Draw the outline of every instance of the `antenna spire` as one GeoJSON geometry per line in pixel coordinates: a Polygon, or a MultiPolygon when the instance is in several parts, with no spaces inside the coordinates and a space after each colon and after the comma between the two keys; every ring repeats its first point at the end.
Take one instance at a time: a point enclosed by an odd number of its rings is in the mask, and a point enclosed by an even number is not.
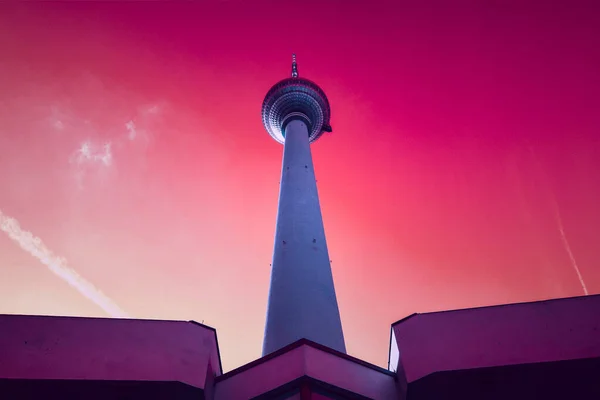
{"type": "Polygon", "coordinates": [[[293,78],[297,78],[298,76],[297,64],[296,59],[296,55],[294,54],[292,54],[292,76],[293,78]]]}

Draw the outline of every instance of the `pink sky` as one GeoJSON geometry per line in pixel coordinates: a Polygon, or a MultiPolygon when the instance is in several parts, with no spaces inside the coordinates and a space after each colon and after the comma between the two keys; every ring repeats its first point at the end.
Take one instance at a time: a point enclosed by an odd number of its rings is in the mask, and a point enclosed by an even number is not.
{"type": "MultiPolygon", "coordinates": [[[[260,106],[269,87],[289,74],[291,52],[297,53],[300,74],[318,83],[330,97],[333,130],[312,147],[348,353],[381,366],[386,365],[390,324],[410,313],[580,295],[584,294],[574,266],[578,266],[589,293],[600,293],[600,247],[598,241],[600,182],[600,14],[595,2],[474,1],[470,2],[344,1],[281,2],[224,0],[209,2],[52,2],[2,3],[0,12],[0,211],[43,240],[48,248],[134,318],[196,319],[216,328],[226,371],[260,357],[274,232],[282,147],[271,139],[261,125],[260,106]]],[[[103,316],[107,314],[0,231],[0,313],[103,316]]]]}

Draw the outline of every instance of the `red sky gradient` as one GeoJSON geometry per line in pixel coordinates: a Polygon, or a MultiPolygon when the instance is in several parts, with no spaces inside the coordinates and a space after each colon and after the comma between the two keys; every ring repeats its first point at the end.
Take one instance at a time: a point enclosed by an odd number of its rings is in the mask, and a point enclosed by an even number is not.
{"type": "MultiPolygon", "coordinates": [[[[600,293],[600,249],[597,230],[600,225],[600,13],[596,2],[446,1],[205,1],[189,2],[4,2],[0,7],[0,210],[44,241],[45,245],[135,318],[194,319],[216,328],[226,371],[260,357],[274,233],[282,149],[262,128],[259,109],[269,87],[289,74],[291,53],[297,52],[300,75],[319,83],[331,101],[333,131],[313,145],[314,160],[348,352],[371,363],[386,366],[391,323],[412,313],[579,295],[584,294],[573,264],[574,259],[590,293],[600,293]],[[110,165],[92,157],[110,143],[110,165]],[[91,147],[90,158],[77,152],[86,141],[91,147]]],[[[0,231],[0,313],[103,316],[107,315],[0,231]]]]}

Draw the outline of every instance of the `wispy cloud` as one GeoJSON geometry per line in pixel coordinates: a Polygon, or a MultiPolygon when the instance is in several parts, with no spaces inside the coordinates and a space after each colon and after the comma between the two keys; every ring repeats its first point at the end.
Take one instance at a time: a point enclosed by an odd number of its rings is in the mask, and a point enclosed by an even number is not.
{"type": "Polygon", "coordinates": [[[130,160],[137,153],[143,154],[143,147],[135,143],[141,142],[144,147],[154,137],[159,135],[153,131],[153,125],[161,118],[165,108],[165,102],[159,101],[147,103],[131,93],[123,93],[116,89],[111,89],[102,83],[97,77],[87,75],[82,78],[82,90],[87,90],[86,97],[97,99],[98,104],[95,108],[101,108],[112,99],[117,102],[120,110],[130,110],[116,114],[112,110],[107,114],[111,117],[107,120],[105,115],[101,115],[96,111],[83,114],[81,110],[76,110],[72,99],[67,99],[60,105],[56,105],[51,108],[50,124],[55,131],[63,132],[74,141],[74,148],[70,151],[68,160],[75,170],[72,172],[79,188],[83,188],[86,179],[104,170],[113,169],[121,157],[130,160]]]}
{"type": "Polygon", "coordinates": [[[126,129],[128,133],[127,136],[129,140],[135,140],[136,136],[137,136],[137,132],[135,124],[133,120],[129,120],[125,125],[126,129]]]}
{"type": "Polygon", "coordinates": [[[100,146],[89,141],[84,141],[80,146],[75,152],[74,157],[75,162],[79,164],[86,163],[100,163],[106,166],[110,166],[112,162],[111,142],[106,142],[101,145],[100,146]]]}

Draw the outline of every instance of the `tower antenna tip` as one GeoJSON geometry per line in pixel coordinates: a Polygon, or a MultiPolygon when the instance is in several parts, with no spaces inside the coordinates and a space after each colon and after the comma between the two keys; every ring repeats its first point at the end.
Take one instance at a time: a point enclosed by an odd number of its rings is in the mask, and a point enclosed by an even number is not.
{"type": "Polygon", "coordinates": [[[292,76],[293,78],[297,78],[298,76],[297,64],[296,59],[296,55],[294,52],[292,55],[292,76]]]}

